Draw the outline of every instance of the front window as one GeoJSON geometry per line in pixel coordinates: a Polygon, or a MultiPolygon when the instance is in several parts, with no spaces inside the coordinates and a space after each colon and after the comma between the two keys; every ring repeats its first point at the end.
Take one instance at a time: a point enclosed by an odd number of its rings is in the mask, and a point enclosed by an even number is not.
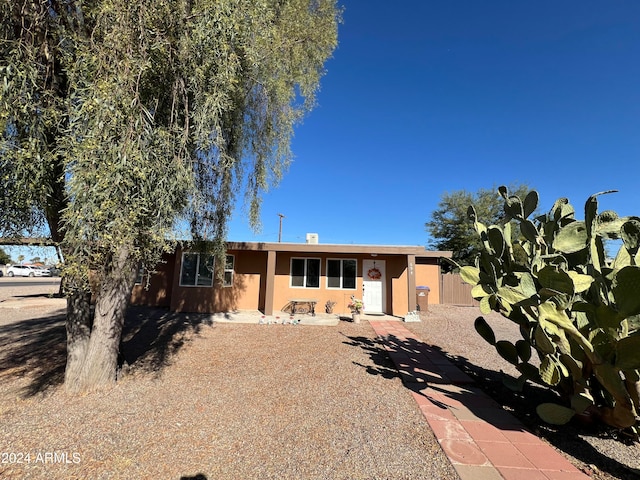
{"type": "Polygon", "coordinates": [[[234,255],[227,255],[226,258],[224,274],[223,285],[225,287],[233,287],[234,269],[235,259],[234,255]]]}
{"type": "Polygon", "coordinates": [[[143,283],[145,271],[144,267],[145,266],[141,263],[138,264],[137,274],[135,282],[136,285],[139,285],[143,283]]]}
{"type": "Polygon", "coordinates": [[[320,259],[314,258],[291,258],[291,287],[312,288],[319,288],[320,284],[320,259]]]}
{"type": "Polygon", "coordinates": [[[357,263],[355,259],[329,259],[327,262],[327,288],[346,289],[356,289],[356,277],[357,263]]]}
{"type": "Polygon", "coordinates": [[[182,258],[180,281],[180,286],[200,286],[211,287],[213,284],[214,270],[214,256],[209,254],[193,253],[183,253],[182,258]]]}

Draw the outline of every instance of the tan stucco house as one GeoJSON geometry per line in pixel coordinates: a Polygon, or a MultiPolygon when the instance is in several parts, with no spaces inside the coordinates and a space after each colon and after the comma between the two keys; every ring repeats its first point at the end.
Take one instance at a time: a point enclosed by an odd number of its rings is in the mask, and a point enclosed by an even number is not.
{"type": "Polygon", "coordinates": [[[164,262],[150,278],[148,289],[145,280],[134,286],[131,303],[169,307],[171,311],[212,313],[245,310],[258,310],[267,315],[283,310],[293,301],[309,299],[315,301],[317,312],[324,312],[326,301],[335,302],[334,313],[345,313],[349,311],[347,306],[352,295],[363,300],[366,313],[383,313],[400,317],[416,310],[416,288],[423,286],[429,287],[429,303],[440,303],[440,257],[451,257],[451,252],[428,251],[418,246],[399,246],[347,245],[311,243],[286,243],[228,242],[225,265],[216,265],[213,256],[179,248],[175,253],[165,256],[164,262]],[[217,269],[224,269],[222,280],[213,272],[217,269]]]}

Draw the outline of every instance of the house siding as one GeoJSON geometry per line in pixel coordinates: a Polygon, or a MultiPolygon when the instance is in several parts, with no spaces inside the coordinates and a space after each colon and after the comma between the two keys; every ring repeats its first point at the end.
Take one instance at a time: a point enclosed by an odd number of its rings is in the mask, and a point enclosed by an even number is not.
{"type": "Polygon", "coordinates": [[[143,284],[136,284],[132,290],[131,303],[137,305],[169,307],[172,296],[175,261],[175,253],[164,254],[160,263],[154,268],[155,272],[151,275],[148,287],[143,279],[143,284]]]}
{"type": "Polygon", "coordinates": [[[317,310],[324,313],[326,301],[335,301],[334,313],[349,313],[347,306],[352,295],[361,298],[362,288],[362,278],[361,274],[362,256],[350,254],[323,253],[279,252],[277,260],[275,281],[274,306],[275,310],[283,310],[292,299],[299,298],[312,298],[317,300],[317,310]],[[316,288],[290,287],[290,267],[292,258],[318,258],[320,262],[320,286],[316,288]],[[356,289],[343,289],[327,288],[327,259],[356,259],[357,263],[356,270],[356,289]]]}
{"type": "Polygon", "coordinates": [[[212,287],[180,286],[182,250],[178,249],[175,254],[167,255],[163,264],[157,268],[158,272],[152,278],[149,290],[137,285],[132,292],[132,303],[159,306],[168,306],[172,311],[208,313],[242,310],[259,310],[264,312],[271,307],[275,311],[284,310],[292,299],[311,298],[317,301],[316,311],[324,313],[326,301],[336,302],[333,312],[337,314],[349,314],[348,304],[352,295],[362,299],[363,287],[362,269],[364,260],[376,259],[385,262],[385,296],[384,313],[401,317],[410,310],[415,299],[414,285],[426,285],[430,287],[429,303],[440,303],[438,258],[431,251],[429,256],[421,257],[419,247],[362,247],[329,245],[275,244],[230,244],[227,254],[234,255],[234,278],[232,287],[224,287],[216,277],[212,287]],[[290,272],[292,258],[316,258],[320,260],[320,284],[318,288],[291,287],[290,272]],[[327,287],[327,259],[356,259],[356,289],[327,287]],[[271,286],[267,277],[267,262],[269,255],[275,255],[275,270],[271,286]],[[415,276],[415,283],[410,278],[411,268],[415,276]],[[382,254],[372,252],[382,250],[382,254]],[[339,248],[344,247],[344,254],[339,248]]]}
{"type": "Polygon", "coordinates": [[[428,298],[429,304],[441,304],[440,266],[437,258],[420,258],[416,260],[416,287],[421,286],[425,286],[429,287],[429,291],[428,298]]]}
{"type": "Polygon", "coordinates": [[[230,250],[226,253],[235,255],[234,289],[237,291],[234,296],[233,309],[238,310],[263,310],[265,303],[264,293],[266,282],[266,272],[267,256],[266,252],[230,250]]]}
{"type": "Polygon", "coordinates": [[[173,280],[173,293],[170,305],[171,310],[179,312],[187,312],[208,313],[241,310],[258,310],[264,307],[264,285],[266,274],[266,252],[233,250],[228,250],[227,254],[235,256],[233,287],[224,287],[218,278],[214,278],[213,287],[180,286],[180,264],[183,252],[179,250],[176,255],[175,262],[175,274],[173,280]]]}

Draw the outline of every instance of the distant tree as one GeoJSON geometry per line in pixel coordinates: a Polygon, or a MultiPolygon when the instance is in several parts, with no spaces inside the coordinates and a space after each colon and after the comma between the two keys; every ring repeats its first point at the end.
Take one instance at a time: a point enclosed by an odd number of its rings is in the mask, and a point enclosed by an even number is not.
{"type": "Polygon", "coordinates": [[[17,259],[20,264],[24,261],[25,257],[24,255],[18,255],[17,259]]]}
{"type": "Polygon", "coordinates": [[[281,178],[292,158],[290,146],[294,128],[313,107],[325,63],[336,46],[340,11],[335,0],[99,0],[29,1],[0,0],[0,212],[0,235],[47,229],[53,242],[60,245],[65,261],[64,281],[67,298],[67,361],[64,386],[71,391],[86,390],[115,380],[119,346],[126,309],[136,277],[138,264],[155,265],[171,244],[174,225],[189,223],[194,240],[213,240],[218,257],[223,258],[227,224],[236,196],[245,194],[251,224],[257,227],[261,194],[281,178]],[[95,310],[91,310],[89,272],[93,278],[95,310]]]}
{"type": "MultiPolygon", "coordinates": [[[[497,187],[490,189],[481,188],[474,193],[463,190],[443,193],[437,209],[431,213],[431,219],[424,225],[431,237],[428,247],[435,250],[446,251],[453,251],[452,259],[461,265],[472,265],[477,255],[481,250],[480,241],[472,223],[467,219],[467,210],[470,205],[474,205],[478,217],[484,223],[502,225],[504,217],[503,205],[505,200],[499,195],[497,187]]],[[[519,184],[509,186],[509,194],[523,197],[532,189],[528,185],[519,184]]]]}
{"type": "Polygon", "coordinates": [[[37,256],[30,259],[30,262],[34,264],[37,263],[41,263],[41,258],[38,256],[37,256]]]}
{"type": "Polygon", "coordinates": [[[3,250],[5,249],[0,248],[0,265],[5,265],[11,263],[11,257],[3,250]]]}

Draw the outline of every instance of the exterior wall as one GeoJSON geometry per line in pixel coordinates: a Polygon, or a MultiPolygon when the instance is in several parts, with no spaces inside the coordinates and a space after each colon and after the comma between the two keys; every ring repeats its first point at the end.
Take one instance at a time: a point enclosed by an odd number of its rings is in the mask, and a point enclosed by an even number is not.
{"type": "Polygon", "coordinates": [[[440,288],[440,267],[437,258],[419,258],[416,263],[416,286],[427,286],[430,288],[428,299],[429,304],[440,304],[441,295],[440,288]]]}
{"type": "Polygon", "coordinates": [[[180,286],[182,254],[181,250],[167,257],[167,262],[152,279],[151,287],[147,292],[140,286],[135,286],[131,301],[138,304],[169,306],[172,311],[209,313],[242,310],[280,311],[285,309],[292,299],[312,299],[316,301],[316,312],[324,312],[326,301],[334,301],[333,314],[350,314],[347,306],[352,296],[363,299],[363,260],[383,260],[385,267],[384,303],[382,307],[384,313],[399,316],[406,315],[415,299],[415,286],[426,285],[430,287],[429,303],[439,303],[440,295],[439,269],[437,252],[429,252],[423,258],[420,247],[360,246],[329,245],[230,243],[227,254],[234,255],[234,281],[232,287],[224,287],[221,281],[216,278],[212,287],[180,286]],[[320,260],[320,288],[291,287],[291,262],[292,258],[315,258],[320,260]],[[357,263],[356,270],[356,288],[327,288],[327,259],[355,259],[357,263]],[[271,283],[267,277],[267,258],[274,258],[275,272],[271,283]],[[415,278],[410,278],[409,263],[413,264],[415,278]],[[273,295],[266,296],[272,287],[273,295]]]}
{"type": "Polygon", "coordinates": [[[408,277],[409,273],[407,269],[407,257],[403,254],[402,256],[376,257],[385,261],[386,266],[387,310],[384,312],[391,315],[404,316],[408,311],[408,277]]]}
{"type": "MultiPolygon", "coordinates": [[[[314,253],[300,253],[278,252],[276,270],[274,301],[274,310],[283,310],[292,299],[310,298],[317,300],[316,308],[318,312],[324,312],[326,302],[330,300],[336,302],[333,312],[337,314],[351,314],[348,306],[351,296],[361,299],[363,290],[362,265],[363,260],[373,258],[369,255],[357,254],[314,253]],[[290,270],[291,258],[319,258],[321,266],[320,288],[303,288],[290,286],[290,270]],[[345,289],[327,288],[327,259],[356,259],[356,289],[345,289]]],[[[408,297],[407,258],[403,255],[390,256],[381,255],[374,258],[385,261],[385,276],[386,304],[384,308],[385,313],[392,315],[403,315],[407,313],[408,297]]]]}
{"type": "Polygon", "coordinates": [[[230,250],[226,253],[235,255],[235,262],[234,289],[237,290],[235,300],[234,309],[241,310],[263,310],[265,301],[264,296],[265,289],[267,252],[245,251],[236,251],[230,250]]]}
{"type": "Polygon", "coordinates": [[[326,302],[330,300],[336,302],[333,308],[333,314],[351,314],[347,307],[353,294],[357,298],[362,298],[362,256],[345,254],[309,253],[303,253],[277,252],[277,258],[274,291],[274,310],[283,310],[292,299],[300,299],[307,298],[317,300],[316,310],[324,313],[326,302]],[[327,259],[356,259],[357,263],[356,270],[356,289],[343,289],[327,288],[327,279],[326,275],[327,265],[327,259]],[[320,288],[290,287],[290,281],[291,258],[320,258],[320,288]]]}
{"type": "Polygon", "coordinates": [[[224,287],[216,277],[212,287],[180,286],[180,269],[182,258],[182,251],[178,251],[175,258],[175,274],[173,280],[173,293],[170,304],[171,310],[181,312],[213,313],[240,310],[256,310],[264,308],[264,285],[266,273],[266,252],[229,250],[227,254],[234,255],[234,276],[233,287],[224,287]]]}
{"type": "Polygon", "coordinates": [[[168,307],[171,302],[174,277],[175,259],[176,253],[163,255],[161,263],[155,267],[156,272],[151,276],[148,288],[146,286],[143,279],[143,284],[136,284],[132,290],[131,303],[135,305],[155,306],[168,307]]]}

